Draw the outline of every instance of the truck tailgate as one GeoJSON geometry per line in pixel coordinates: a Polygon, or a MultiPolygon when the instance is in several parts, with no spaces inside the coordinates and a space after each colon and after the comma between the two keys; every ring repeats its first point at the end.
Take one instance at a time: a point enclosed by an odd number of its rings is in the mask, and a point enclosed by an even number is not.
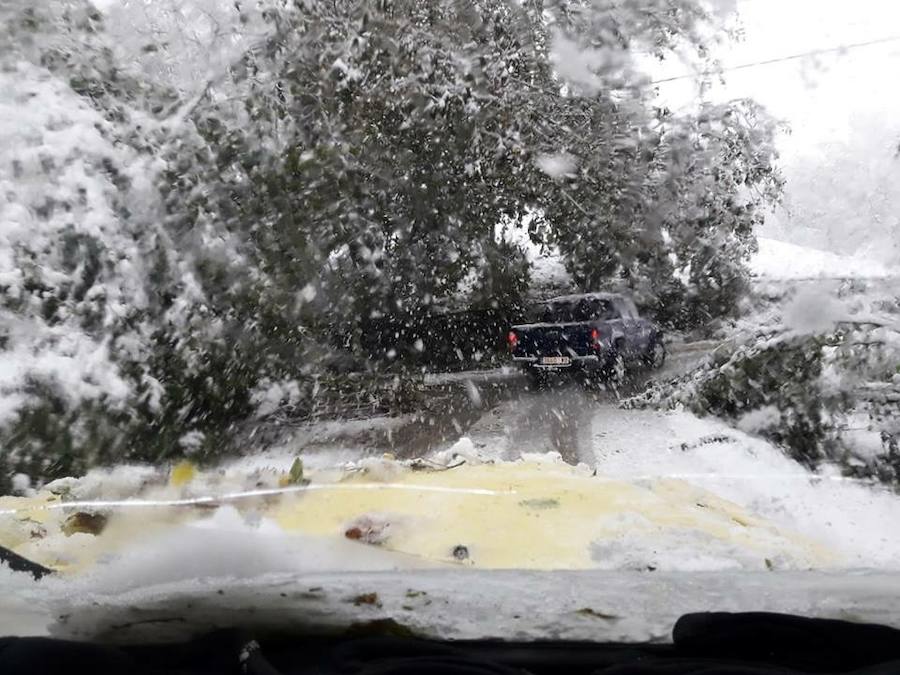
{"type": "Polygon", "coordinates": [[[517,340],[516,345],[512,353],[514,357],[530,357],[563,356],[574,357],[594,354],[592,332],[594,328],[591,324],[581,323],[569,324],[527,324],[513,327],[512,332],[516,334],[517,340]]]}

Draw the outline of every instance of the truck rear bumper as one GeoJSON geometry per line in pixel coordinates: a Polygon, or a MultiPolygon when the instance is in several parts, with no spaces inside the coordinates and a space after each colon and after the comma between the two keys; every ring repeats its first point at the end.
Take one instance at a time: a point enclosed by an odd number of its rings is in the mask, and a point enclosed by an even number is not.
{"type": "Polygon", "coordinates": [[[555,370],[561,370],[576,367],[574,368],[587,369],[598,367],[601,363],[600,358],[596,355],[588,355],[584,356],[571,356],[571,363],[567,365],[553,364],[540,364],[541,357],[536,356],[512,357],[514,362],[526,367],[530,367],[538,369],[555,370]]]}

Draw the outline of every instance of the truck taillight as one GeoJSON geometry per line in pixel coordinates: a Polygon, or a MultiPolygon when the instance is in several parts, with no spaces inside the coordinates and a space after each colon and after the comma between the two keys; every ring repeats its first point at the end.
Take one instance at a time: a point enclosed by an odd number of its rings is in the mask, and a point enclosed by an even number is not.
{"type": "Polygon", "coordinates": [[[599,349],[601,345],[601,335],[599,329],[593,327],[590,334],[592,347],[595,349],[599,349]]]}
{"type": "Polygon", "coordinates": [[[516,347],[518,343],[519,339],[517,333],[514,331],[509,331],[507,338],[507,343],[510,351],[513,351],[516,347]]]}

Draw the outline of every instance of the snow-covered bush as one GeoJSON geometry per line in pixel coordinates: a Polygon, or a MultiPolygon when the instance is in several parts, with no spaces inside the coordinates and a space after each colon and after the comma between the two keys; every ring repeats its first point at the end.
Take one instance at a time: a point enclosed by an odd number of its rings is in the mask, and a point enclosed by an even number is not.
{"type": "Polygon", "coordinates": [[[107,433],[132,415],[135,404],[158,405],[159,382],[147,368],[150,309],[154,291],[148,282],[154,253],[168,246],[168,238],[158,225],[159,201],[152,181],[155,159],[124,142],[134,128],[124,109],[138,98],[151,101],[125,77],[117,77],[112,63],[92,37],[99,17],[88,5],[76,3],[35,8],[24,2],[6,4],[0,13],[0,117],[0,166],[2,238],[0,242],[0,314],[3,326],[0,389],[2,393],[3,465],[30,469],[39,475],[48,467],[66,463],[84,447],[101,456],[108,442],[107,433]],[[80,411],[102,410],[101,420],[89,421],[80,411]]]}
{"type": "Polygon", "coordinates": [[[651,387],[648,391],[626,402],[630,406],[686,407],[700,415],[712,414],[729,420],[743,430],[765,436],[782,447],[794,458],[813,467],[825,462],[837,462],[850,475],[878,476],[889,483],[900,480],[900,457],[896,449],[900,428],[896,425],[900,403],[900,324],[897,319],[897,288],[889,281],[813,282],[789,289],[787,296],[775,296],[757,306],[765,308],[741,322],[737,334],[720,345],[698,369],[678,379],[651,387]],[[772,299],[782,308],[772,314],[772,299]]]}
{"type": "Polygon", "coordinates": [[[16,1],[0,8],[0,114],[4,121],[0,128],[0,293],[0,491],[17,470],[41,477],[81,471],[93,464],[138,459],[154,461],[181,452],[183,435],[203,431],[208,452],[227,448],[225,431],[252,412],[251,392],[266,367],[269,356],[254,343],[251,329],[259,311],[230,300],[226,305],[210,294],[211,258],[222,255],[223,238],[210,227],[181,232],[167,222],[158,178],[166,167],[165,148],[180,117],[171,92],[135,78],[116,64],[103,31],[102,16],[87,2],[57,2],[39,5],[16,1]]]}

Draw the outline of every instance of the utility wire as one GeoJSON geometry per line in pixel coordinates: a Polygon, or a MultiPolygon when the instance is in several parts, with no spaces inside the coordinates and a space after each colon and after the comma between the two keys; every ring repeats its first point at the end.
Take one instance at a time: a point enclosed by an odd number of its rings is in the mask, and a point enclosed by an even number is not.
{"type": "Polygon", "coordinates": [[[873,40],[808,51],[791,55],[742,64],[723,68],[718,71],[705,71],[700,73],[686,74],[653,80],[649,84],[656,84],[691,78],[695,78],[712,74],[716,72],[725,72],[778,63],[828,53],[848,51],[852,49],[871,46],[900,40],[900,36],[891,36],[873,40]]]}

